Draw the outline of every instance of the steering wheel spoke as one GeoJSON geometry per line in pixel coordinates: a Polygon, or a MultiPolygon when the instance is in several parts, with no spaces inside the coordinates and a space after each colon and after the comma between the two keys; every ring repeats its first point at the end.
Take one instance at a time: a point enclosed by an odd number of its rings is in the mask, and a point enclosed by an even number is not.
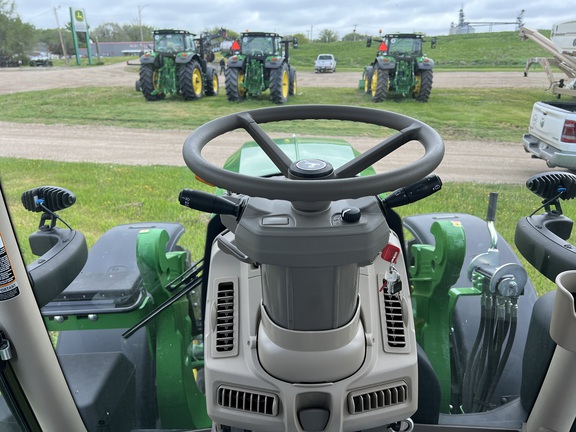
{"type": "Polygon", "coordinates": [[[252,137],[285,177],[288,177],[288,170],[292,162],[290,158],[284,153],[252,117],[250,114],[245,112],[245,113],[238,114],[238,119],[240,124],[252,137]]]}
{"type": "Polygon", "coordinates": [[[383,158],[387,156],[402,146],[416,137],[421,127],[414,123],[407,127],[368,150],[361,155],[343,165],[339,168],[335,170],[334,175],[337,178],[348,178],[353,177],[383,158]]]}

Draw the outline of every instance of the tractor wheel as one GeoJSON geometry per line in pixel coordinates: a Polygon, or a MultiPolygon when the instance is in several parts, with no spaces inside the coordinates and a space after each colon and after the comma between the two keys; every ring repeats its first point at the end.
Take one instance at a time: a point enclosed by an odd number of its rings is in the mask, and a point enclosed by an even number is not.
{"type": "Polygon", "coordinates": [[[297,79],[296,70],[294,67],[290,67],[289,78],[289,95],[296,95],[297,91],[297,79]]]}
{"type": "Polygon", "coordinates": [[[242,69],[233,67],[233,68],[228,67],[225,71],[225,82],[226,94],[229,101],[240,101],[244,99],[246,95],[246,90],[243,86],[245,77],[245,71],[242,69]]]}
{"type": "Polygon", "coordinates": [[[215,58],[215,56],[214,52],[210,51],[204,55],[206,56],[205,57],[206,61],[211,62],[213,62],[215,58]]]}
{"type": "Polygon", "coordinates": [[[155,101],[164,99],[166,95],[164,93],[152,94],[159,86],[158,79],[159,71],[151,64],[142,64],[140,70],[139,74],[140,78],[139,81],[141,90],[146,100],[151,101],[155,101]]]}
{"type": "Polygon", "coordinates": [[[389,86],[389,75],[387,71],[376,66],[373,71],[371,82],[371,86],[372,102],[380,102],[386,99],[388,94],[389,86]]]}
{"type": "Polygon", "coordinates": [[[365,68],[364,75],[363,80],[364,78],[364,91],[367,95],[371,93],[371,84],[373,73],[373,68],[374,67],[370,66],[365,68]]]}
{"type": "Polygon", "coordinates": [[[207,96],[216,96],[219,92],[219,81],[218,74],[216,69],[211,67],[207,67],[206,88],[206,92],[205,92],[207,96]]]}
{"type": "Polygon", "coordinates": [[[424,102],[428,102],[432,90],[433,76],[433,70],[422,70],[417,73],[417,77],[419,78],[419,84],[415,90],[413,94],[417,101],[424,102]]]}
{"type": "Polygon", "coordinates": [[[288,66],[284,63],[276,69],[271,70],[270,75],[270,97],[273,102],[277,104],[281,104],[287,102],[288,98],[289,90],[289,77],[288,66]]]}
{"type": "Polygon", "coordinates": [[[196,60],[193,60],[183,65],[178,68],[178,78],[180,91],[185,100],[193,100],[201,98],[204,93],[204,85],[202,71],[199,64],[196,60]]]}

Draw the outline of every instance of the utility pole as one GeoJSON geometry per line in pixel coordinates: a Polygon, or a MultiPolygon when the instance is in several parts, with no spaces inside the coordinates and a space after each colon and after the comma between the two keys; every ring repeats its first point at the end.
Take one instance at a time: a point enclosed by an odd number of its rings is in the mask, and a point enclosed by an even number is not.
{"type": "Polygon", "coordinates": [[[142,42],[144,41],[143,34],[142,22],[141,13],[144,8],[148,6],[149,5],[143,5],[145,6],[138,5],[138,20],[140,32],[140,42],[142,42]]]}
{"type": "Polygon", "coordinates": [[[357,24],[354,24],[353,34],[354,34],[353,39],[354,43],[356,40],[356,36],[357,24]]]}
{"type": "Polygon", "coordinates": [[[56,19],[57,27],[59,35],[62,51],[67,65],[69,65],[69,61],[67,53],[65,44],[63,38],[62,32],[60,26],[57,11],[60,7],[60,6],[53,8],[54,14],[56,19]]]}

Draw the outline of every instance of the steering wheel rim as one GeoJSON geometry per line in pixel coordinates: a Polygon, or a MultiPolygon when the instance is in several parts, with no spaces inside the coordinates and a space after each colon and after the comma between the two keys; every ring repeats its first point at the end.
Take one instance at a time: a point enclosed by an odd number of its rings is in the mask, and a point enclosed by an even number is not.
{"type": "Polygon", "coordinates": [[[254,197],[306,202],[333,201],[375,195],[409,185],[431,173],[440,163],[444,155],[444,143],[439,134],[430,126],[413,118],[388,111],[369,108],[334,105],[292,105],[251,110],[220,117],[199,127],[188,136],[183,146],[183,157],[188,168],[202,179],[224,189],[254,197]],[[258,124],[292,120],[339,120],[365,123],[395,129],[398,133],[383,141],[334,171],[335,178],[324,179],[280,181],[276,179],[251,176],[224,170],[205,160],[201,154],[203,148],[216,137],[237,129],[245,129],[286,177],[292,162],[261,128],[258,124]],[[371,176],[355,177],[359,172],[411,141],[418,141],[426,152],[417,160],[403,167],[371,176]]]}

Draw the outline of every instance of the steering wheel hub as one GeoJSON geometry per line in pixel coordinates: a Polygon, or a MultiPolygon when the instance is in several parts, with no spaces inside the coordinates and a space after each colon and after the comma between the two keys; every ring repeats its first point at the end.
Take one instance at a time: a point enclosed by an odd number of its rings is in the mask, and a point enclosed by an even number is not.
{"type": "Polygon", "coordinates": [[[324,178],[330,176],[334,171],[332,165],[320,159],[304,159],[291,163],[289,170],[290,178],[297,179],[307,179],[324,178]]]}

